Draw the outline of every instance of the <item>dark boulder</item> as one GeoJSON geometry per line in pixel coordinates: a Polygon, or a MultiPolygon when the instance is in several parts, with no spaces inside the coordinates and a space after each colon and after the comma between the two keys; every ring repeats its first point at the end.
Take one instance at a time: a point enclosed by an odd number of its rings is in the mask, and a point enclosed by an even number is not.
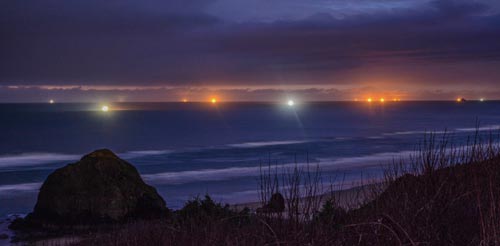
{"type": "Polygon", "coordinates": [[[257,209],[258,214],[259,213],[280,213],[284,211],[285,209],[285,200],[282,194],[278,192],[279,193],[274,193],[271,197],[268,203],[261,208],[257,209]]]}
{"type": "Polygon", "coordinates": [[[79,161],[59,169],[50,174],[41,187],[33,213],[27,216],[26,221],[30,224],[43,225],[83,225],[116,222],[122,222],[129,219],[144,218],[157,218],[165,215],[167,211],[166,204],[155,188],[144,183],[135,167],[118,157],[111,150],[103,149],[92,152],[85,156],[79,161]]]}

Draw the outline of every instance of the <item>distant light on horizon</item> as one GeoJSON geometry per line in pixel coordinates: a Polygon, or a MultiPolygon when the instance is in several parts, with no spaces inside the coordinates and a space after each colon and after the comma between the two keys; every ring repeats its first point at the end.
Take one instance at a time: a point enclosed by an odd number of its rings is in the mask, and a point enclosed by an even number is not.
{"type": "Polygon", "coordinates": [[[385,102],[385,99],[384,98],[380,98],[380,102],[383,102],[381,103],[385,102]]]}
{"type": "Polygon", "coordinates": [[[106,112],[110,111],[109,110],[109,107],[106,105],[105,105],[101,107],[101,111],[106,112]]]}
{"type": "Polygon", "coordinates": [[[49,100],[50,105],[51,104],[55,103],[55,101],[51,99],[52,100],[49,100]]]}
{"type": "Polygon", "coordinates": [[[217,103],[217,98],[212,98],[211,101],[212,105],[213,104],[217,103]]]}
{"type": "Polygon", "coordinates": [[[188,103],[188,99],[184,98],[183,100],[182,98],[182,102],[186,103],[187,101],[188,103]]]}
{"type": "Polygon", "coordinates": [[[480,102],[484,102],[486,100],[484,98],[480,98],[480,102]]]}
{"type": "Polygon", "coordinates": [[[293,100],[288,100],[287,104],[289,105],[287,106],[294,106],[294,104],[295,104],[293,100]]]}
{"type": "Polygon", "coordinates": [[[368,98],[367,101],[368,102],[372,102],[372,98],[368,98]]]}

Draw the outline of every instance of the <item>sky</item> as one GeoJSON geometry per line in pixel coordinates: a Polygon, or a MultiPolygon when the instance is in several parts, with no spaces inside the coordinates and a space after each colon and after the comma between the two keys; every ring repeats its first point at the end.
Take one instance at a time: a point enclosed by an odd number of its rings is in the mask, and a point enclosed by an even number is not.
{"type": "Polygon", "coordinates": [[[293,97],[299,100],[348,100],[371,97],[401,98],[405,100],[449,100],[458,97],[500,99],[500,1],[496,0],[171,0],[167,1],[159,0],[0,0],[0,102],[38,102],[52,99],[63,102],[126,101],[178,101],[184,98],[194,101],[203,101],[216,96],[222,101],[275,101],[293,97]]]}

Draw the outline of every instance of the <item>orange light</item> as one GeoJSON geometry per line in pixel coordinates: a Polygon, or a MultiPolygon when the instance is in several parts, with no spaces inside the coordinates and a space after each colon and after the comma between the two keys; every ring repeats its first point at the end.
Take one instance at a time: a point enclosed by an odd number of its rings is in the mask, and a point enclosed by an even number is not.
{"type": "Polygon", "coordinates": [[[367,101],[368,102],[372,102],[372,98],[368,98],[367,101]]]}
{"type": "Polygon", "coordinates": [[[185,98],[181,100],[183,101],[182,102],[186,103],[187,102],[189,101],[185,98]]]}
{"type": "Polygon", "coordinates": [[[353,100],[357,102],[358,100],[358,98],[356,98],[353,100]]]}
{"type": "Polygon", "coordinates": [[[461,102],[461,98],[457,98],[456,100],[457,102],[461,102]]]}
{"type": "Polygon", "coordinates": [[[385,102],[385,99],[384,98],[380,98],[380,102],[383,102],[381,103],[385,102]]]}
{"type": "Polygon", "coordinates": [[[212,98],[211,101],[212,104],[214,104],[218,101],[217,100],[216,98],[212,98]]]}

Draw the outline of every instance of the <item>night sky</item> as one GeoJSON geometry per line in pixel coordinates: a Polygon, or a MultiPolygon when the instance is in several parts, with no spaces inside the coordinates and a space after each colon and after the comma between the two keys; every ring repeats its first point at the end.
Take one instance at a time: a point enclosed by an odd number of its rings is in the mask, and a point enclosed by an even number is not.
{"type": "Polygon", "coordinates": [[[496,0],[286,0],[122,0],[1,0],[0,5],[0,102],[75,101],[178,101],[184,98],[199,102],[216,95],[222,101],[272,101],[293,97],[303,100],[349,100],[371,96],[415,100],[452,100],[457,97],[500,99],[500,1],[496,0]]]}

